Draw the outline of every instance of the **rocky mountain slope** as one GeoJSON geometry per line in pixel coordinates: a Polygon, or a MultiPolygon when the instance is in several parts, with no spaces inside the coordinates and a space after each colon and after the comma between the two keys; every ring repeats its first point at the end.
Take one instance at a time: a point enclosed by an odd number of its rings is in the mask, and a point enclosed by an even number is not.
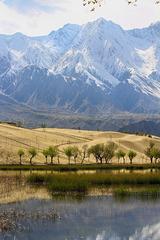
{"type": "Polygon", "coordinates": [[[124,30],[118,25],[102,18],[81,26],[72,24],[68,24],[56,31],[51,32],[48,36],[29,37],[19,33],[12,35],[0,35],[0,92],[20,103],[40,109],[55,109],[77,113],[93,114],[98,113],[130,112],[135,113],[160,113],[160,23],[153,24],[147,28],[142,29],[124,30]]]}

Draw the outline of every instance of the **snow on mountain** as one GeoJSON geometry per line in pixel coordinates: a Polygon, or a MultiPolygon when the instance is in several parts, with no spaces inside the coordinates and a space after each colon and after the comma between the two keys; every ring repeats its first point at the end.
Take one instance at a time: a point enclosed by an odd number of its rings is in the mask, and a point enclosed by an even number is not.
{"type": "MultiPolygon", "coordinates": [[[[109,21],[109,22],[104,19],[98,19],[97,21],[89,23],[83,26],[76,37],[72,46],[59,60],[57,65],[54,68],[57,73],[64,73],[69,75],[73,73],[73,71],[81,73],[87,72],[95,78],[103,83],[107,82],[113,87],[120,83],[122,81],[128,81],[136,87],[141,88],[143,92],[154,95],[154,83],[152,91],[150,91],[150,85],[147,89],[146,81],[149,81],[152,85],[152,79],[150,79],[150,75],[154,72],[159,71],[159,66],[160,54],[157,56],[158,49],[160,46],[159,42],[154,43],[154,34],[151,40],[150,31],[150,27],[149,30],[148,38],[144,40],[143,35],[137,33],[142,30],[130,31],[125,31],[119,26],[109,21]]],[[[146,29],[141,31],[146,33],[146,29]]]]}
{"type": "MultiPolygon", "coordinates": [[[[55,46],[59,48],[60,51],[62,51],[69,47],[70,47],[71,44],[73,40],[74,40],[81,28],[79,25],[73,24],[67,24],[63,27],[56,31],[51,32],[48,37],[48,42],[55,46]]],[[[46,40],[45,41],[46,43],[46,40]]]]}
{"type": "MultiPolygon", "coordinates": [[[[160,91],[160,23],[153,24],[148,27],[143,29],[124,30],[119,25],[101,18],[93,22],[90,22],[81,26],[73,24],[68,24],[56,31],[51,32],[49,35],[40,37],[29,37],[19,33],[12,35],[0,35],[0,90],[16,98],[17,89],[23,89],[31,80],[35,82],[31,88],[36,85],[36,89],[40,88],[37,83],[39,80],[37,75],[30,72],[37,72],[38,67],[44,74],[44,83],[51,82],[55,84],[54,79],[62,78],[66,87],[74,88],[79,91],[78,83],[84,85],[88,90],[93,88],[99,93],[100,90],[104,102],[101,104],[105,107],[105,101],[110,102],[110,105],[119,108],[119,104],[117,100],[120,89],[122,93],[120,101],[122,106],[126,100],[125,95],[125,87],[133,96],[131,105],[135,110],[137,105],[140,112],[144,110],[146,101],[151,101],[159,107],[160,91]]],[[[53,105],[61,100],[61,86],[57,87],[58,81],[56,84],[58,95],[53,102],[53,96],[48,96],[49,105],[53,105]]],[[[33,90],[34,102],[39,102],[39,94],[33,90]]],[[[86,102],[90,101],[94,105],[93,96],[84,96],[86,102]]],[[[80,100],[80,95],[77,91],[77,96],[80,100]]],[[[76,99],[76,104],[82,101],[76,99]]]]}

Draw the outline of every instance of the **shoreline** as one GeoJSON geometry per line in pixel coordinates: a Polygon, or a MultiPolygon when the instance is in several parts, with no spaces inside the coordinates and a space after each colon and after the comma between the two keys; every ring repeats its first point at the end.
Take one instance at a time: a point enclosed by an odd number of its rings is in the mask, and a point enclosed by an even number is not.
{"type": "Polygon", "coordinates": [[[64,164],[44,165],[31,165],[7,164],[1,164],[0,167],[0,171],[14,171],[18,170],[27,171],[35,170],[46,171],[56,171],[60,172],[67,171],[76,171],[74,172],[81,170],[132,170],[130,171],[135,170],[160,170],[160,164],[82,164],[84,165],[78,164],[64,164]]]}

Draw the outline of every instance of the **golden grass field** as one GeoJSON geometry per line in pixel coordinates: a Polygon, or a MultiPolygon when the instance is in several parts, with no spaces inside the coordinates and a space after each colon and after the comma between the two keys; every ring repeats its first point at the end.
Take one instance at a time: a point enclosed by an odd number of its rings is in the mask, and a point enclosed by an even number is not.
{"type": "MultiPolygon", "coordinates": [[[[54,145],[58,146],[61,152],[60,157],[60,163],[67,163],[67,158],[64,156],[63,151],[64,148],[69,145],[76,145],[80,148],[87,143],[88,146],[94,145],[98,143],[106,143],[110,141],[115,142],[118,146],[118,148],[123,150],[126,152],[131,149],[137,151],[137,156],[134,163],[149,163],[149,161],[144,154],[144,151],[150,141],[153,141],[157,147],[160,147],[160,138],[152,136],[152,139],[146,136],[139,136],[132,134],[128,134],[116,132],[85,131],[84,130],[62,129],[53,128],[37,129],[29,129],[19,128],[12,126],[8,124],[0,124],[0,164],[18,163],[19,161],[17,154],[19,148],[25,149],[26,153],[23,159],[23,163],[29,163],[29,157],[27,152],[30,147],[36,147],[38,151],[38,155],[36,157],[33,161],[38,164],[40,163],[43,164],[45,160],[42,154],[43,149],[54,145]]],[[[90,163],[95,161],[92,157],[86,160],[86,162],[90,163]]],[[[114,163],[117,159],[113,159],[114,163]]]]}

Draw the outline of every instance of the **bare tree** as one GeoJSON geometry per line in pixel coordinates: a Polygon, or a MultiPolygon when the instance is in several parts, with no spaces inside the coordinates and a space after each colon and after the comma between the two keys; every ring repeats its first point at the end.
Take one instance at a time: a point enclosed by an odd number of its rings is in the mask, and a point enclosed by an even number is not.
{"type": "Polygon", "coordinates": [[[87,158],[88,154],[88,145],[86,144],[82,146],[81,156],[82,158],[81,164],[83,164],[85,159],[87,158]]]}
{"type": "Polygon", "coordinates": [[[77,146],[73,146],[72,149],[72,154],[74,159],[75,165],[77,163],[77,159],[79,154],[80,154],[79,148],[77,146]]]}
{"type": "Polygon", "coordinates": [[[154,153],[153,148],[154,150],[154,145],[156,145],[152,142],[150,142],[148,147],[147,148],[144,153],[145,153],[145,155],[150,159],[151,165],[153,163],[154,153]]]}
{"type": "Polygon", "coordinates": [[[50,155],[49,149],[44,149],[42,153],[44,155],[46,162],[44,163],[48,164],[48,158],[50,155]]]}

